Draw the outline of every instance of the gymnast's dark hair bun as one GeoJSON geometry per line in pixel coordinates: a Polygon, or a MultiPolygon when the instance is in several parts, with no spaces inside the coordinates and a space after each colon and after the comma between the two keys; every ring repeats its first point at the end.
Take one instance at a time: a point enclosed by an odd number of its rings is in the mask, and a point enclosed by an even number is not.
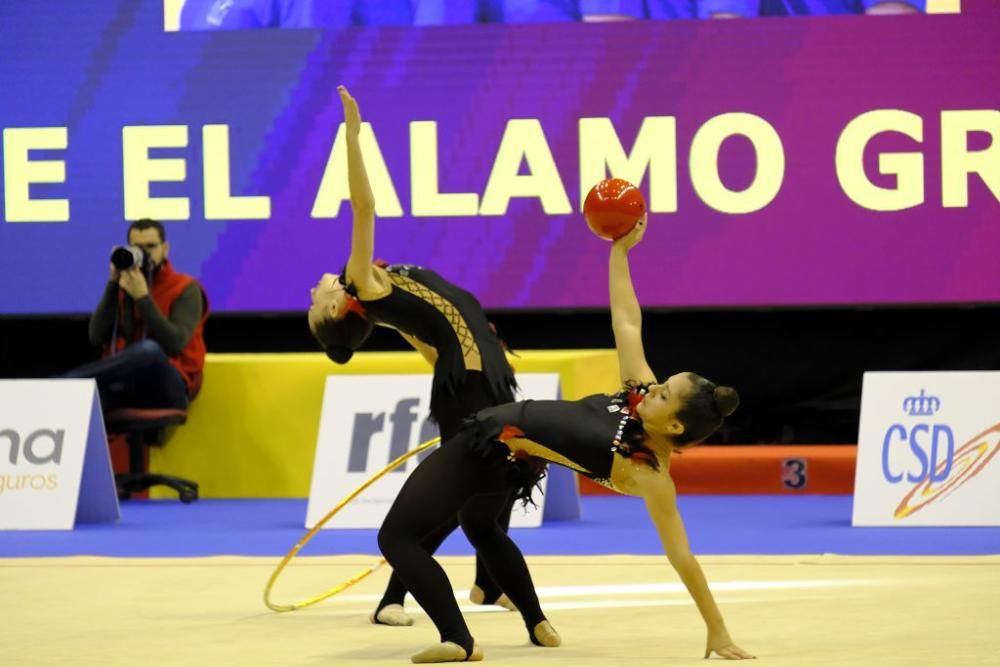
{"type": "Polygon", "coordinates": [[[738,406],[740,401],[738,393],[732,387],[724,386],[716,386],[713,393],[714,398],[719,411],[723,417],[727,417],[733,413],[738,406]]]}
{"type": "Polygon", "coordinates": [[[330,359],[336,363],[341,364],[347,363],[353,355],[354,351],[360,348],[374,329],[374,323],[353,310],[347,312],[342,318],[336,319],[328,318],[316,325],[313,330],[314,336],[330,359]]]}
{"type": "Polygon", "coordinates": [[[324,350],[329,359],[339,364],[346,364],[352,357],[354,352],[350,349],[344,346],[335,346],[324,350]]]}

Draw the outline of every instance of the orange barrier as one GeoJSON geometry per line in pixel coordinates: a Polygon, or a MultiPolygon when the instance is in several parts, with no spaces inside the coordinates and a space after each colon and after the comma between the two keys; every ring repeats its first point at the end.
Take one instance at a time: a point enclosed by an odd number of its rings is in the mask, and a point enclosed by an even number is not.
{"type": "MultiPolygon", "coordinates": [[[[671,475],[680,494],[853,494],[857,447],[853,445],[749,446],[701,446],[673,456],[671,463],[671,475]]],[[[580,475],[580,493],[591,495],[609,494],[613,492],[580,475]]]]}

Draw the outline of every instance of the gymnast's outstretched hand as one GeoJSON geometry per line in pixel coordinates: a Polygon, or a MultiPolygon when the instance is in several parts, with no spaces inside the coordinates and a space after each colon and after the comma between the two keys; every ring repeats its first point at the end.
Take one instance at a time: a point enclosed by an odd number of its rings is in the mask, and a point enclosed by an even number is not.
{"type": "Polygon", "coordinates": [[[637,222],[629,233],[615,241],[614,245],[618,246],[627,251],[639,243],[642,239],[645,233],[647,222],[647,216],[645,213],[637,222]]]}
{"type": "Polygon", "coordinates": [[[724,628],[720,630],[709,630],[706,644],[706,648],[704,658],[709,658],[714,651],[721,657],[728,660],[756,659],[756,656],[750,654],[738,646],[734,644],[727,631],[724,628]]]}
{"type": "Polygon", "coordinates": [[[361,117],[357,102],[351,95],[345,86],[339,85],[338,91],[343,107],[346,130],[349,136],[355,138],[359,136],[361,125],[361,117]]]}

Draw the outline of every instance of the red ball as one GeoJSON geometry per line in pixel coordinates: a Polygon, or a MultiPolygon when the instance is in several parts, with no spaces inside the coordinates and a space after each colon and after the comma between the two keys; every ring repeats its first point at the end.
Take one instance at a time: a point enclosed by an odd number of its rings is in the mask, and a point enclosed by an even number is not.
{"type": "Polygon", "coordinates": [[[613,178],[601,181],[591,189],[585,200],[583,210],[585,220],[592,231],[602,239],[615,240],[628,234],[639,220],[646,212],[646,203],[640,190],[630,183],[622,179],[613,178]]]}

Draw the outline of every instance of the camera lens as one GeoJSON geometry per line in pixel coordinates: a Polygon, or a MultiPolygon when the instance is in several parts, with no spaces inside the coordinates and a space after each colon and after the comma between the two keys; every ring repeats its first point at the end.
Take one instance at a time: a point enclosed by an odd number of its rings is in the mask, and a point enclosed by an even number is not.
{"type": "Polygon", "coordinates": [[[135,266],[142,266],[144,261],[144,252],[139,248],[135,246],[115,246],[112,250],[110,261],[119,271],[127,270],[135,266]]]}

